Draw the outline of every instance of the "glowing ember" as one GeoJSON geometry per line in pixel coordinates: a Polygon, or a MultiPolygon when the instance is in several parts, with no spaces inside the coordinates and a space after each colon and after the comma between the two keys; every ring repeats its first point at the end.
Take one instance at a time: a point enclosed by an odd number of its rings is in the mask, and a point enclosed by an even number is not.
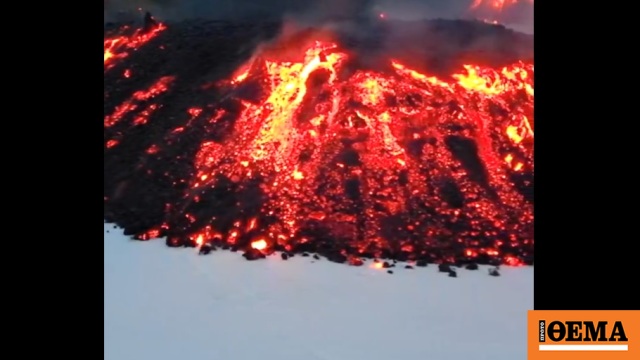
{"type": "Polygon", "coordinates": [[[147,154],[154,154],[158,153],[159,149],[159,147],[155,144],[151,145],[146,151],[147,154]]]}
{"type": "Polygon", "coordinates": [[[114,139],[110,139],[112,140],[108,140],[106,144],[106,148],[108,148],[108,149],[113,147],[117,145],[118,143],[118,141],[114,139]]]}
{"type": "MultiPolygon", "coordinates": [[[[333,42],[315,41],[296,57],[289,53],[287,60],[266,52],[257,55],[216,88],[219,102],[180,110],[184,120],[179,126],[167,125],[163,141],[143,148],[145,159],[139,164],[175,162],[186,165],[173,166],[153,179],[171,183],[179,196],[169,197],[157,222],[165,223],[169,246],[215,244],[242,249],[319,252],[336,261],[361,266],[363,257],[442,262],[502,263],[514,266],[532,262],[533,250],[533,64],[520,62],[498,69],[469,64],[447,77],[437,77],[389,58],[387,70],[345,70],[350,55],[333,42]],[[175,150],[180,142],[192,147],[188,152],[175,150]]],[[[161,107],[159,95],[170,91],[174,77],[163,77],[121,104],[103,121],[108,131],[128,115],[132,126],[146,124],[150,114],[161,107]]],[[[118,195],[107,193],[108,200],[118,195]]],[[[149,173],[157,172],[149,165],[149,173]]]]}
{"type": "Polygon", "coordinates": [[[146,124],[149,118],[159,107],[157,104],[150,104],[147,108],[142,111],[134,118],[133,123],[135,125],[142,125],[146,124]]]}
{"type": "Polygon", "coordinates": [[[153,239],[159,237],[161,233],[159,229],[152,229],[148,231],[137,236],[137,239],[140,240],[148,240],[153,239]]]}

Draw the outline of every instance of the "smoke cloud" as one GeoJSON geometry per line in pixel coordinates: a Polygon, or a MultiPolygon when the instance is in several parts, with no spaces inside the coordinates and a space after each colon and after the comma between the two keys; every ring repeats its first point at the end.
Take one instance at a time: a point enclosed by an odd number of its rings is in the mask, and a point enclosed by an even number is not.
{"type": "Polygon", "coordinates": [[[285,17],[308,23],[321,22],[331,19],[378,16],[381,12],[391,19],[409,20],[442,18],[446,19],[457,18],[488,18],[492,15],[499,17],[498,21],[524,32],[533,33],[533,9],[532,2],[525,0],[504,10],[499,14],[492,13],[485,8],[474,11],[469,10],[473,0],[259,0],[104,0],[104,9],[105,21],[117,21],[127,17],[140,17],[140,11],[151,11],[157,18],[167,21],[182,20],[192,18],[200,18],[216,20],[225,20],[244,19],[279,20],[285,17]]]}
{"type": "Polygon", "coordinates": [[[253,0],[105,0],[105,17],[113,16],[119,13],[134,13],[139,9],[148,10],[165,19],[177,20],[188,18],[199,18],[224,20],[233,19],[271,19],[280,20],[284,15],[303,18],[312,15],[319,17],[352,16],[364,13],[373,6],[374,0],[312,0],[308,1],[294,0],[263,0],[259,1],[253,0]]]}

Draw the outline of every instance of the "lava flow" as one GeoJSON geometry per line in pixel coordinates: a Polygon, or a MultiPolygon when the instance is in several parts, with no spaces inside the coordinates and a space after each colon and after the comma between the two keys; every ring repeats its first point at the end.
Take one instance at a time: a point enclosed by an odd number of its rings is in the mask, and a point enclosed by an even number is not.
{"type": "Polygon", "coordinates": [[[118,62],[127,57],[131,51],[135,51],[155,37],[167,27],[163,24],[158,22],[144,28],[138,29],[131,33],[129,26],[123,26],[118,33],[114,36],[109,37],[104,40],[104,67],[105,71],[110,70],[118,62]]]}
{"type": "MultiPolygon", "coordinates": [[[[387,59],[386,66],[373,70],[352,66],[352,55],[336,42],[314,41],[296,55],[289,49],[285,55],[272,51],[259,52],[224,81],[217,82],[207,107],[186,109],[181,126],[165,130],[163,140],[150,145],[137,164],[139,169],[146,169],[148,185],[170,182],[177,196],[166,196],[161,216],[135,237],[143,240],[166,235],[168,246],[220,246],[266,254],[276,251],[319,253],[334,261],[361,264],[358,258],[385,258],[442,263],[483,263],[517,265],[533,263],[533,158],[534,120],[533,64],[520,62],[498,69],[469,64],[447,77],[430,75],[394,59],[387,59]],[[178,150],[186,145],[194,148],[192,152],[178,150]],[[155,168],[171,162],[181,166],[155,168]]],[[[128,98],[104,119],[105,131],[126,135],[148,121],[136,120],[162,105],[159,96],[180,78],[164,77],[128,98]]],[[[105,204],[117,205],[123,189],[135,183],[133,179],[105,196],[105,204]]],[[[118,148],[111,136],[106,136],[105,154],[118,148]]]]}

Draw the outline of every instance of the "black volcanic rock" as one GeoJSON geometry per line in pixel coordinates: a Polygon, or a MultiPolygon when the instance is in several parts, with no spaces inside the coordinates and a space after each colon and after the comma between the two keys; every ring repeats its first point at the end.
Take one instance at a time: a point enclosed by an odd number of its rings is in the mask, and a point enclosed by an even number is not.
{"type": "Polygon", "coordinates": [[[426,267],[428,264],[426,260],[422,259],[416,261],[416,266],[419,267],[426,267]]]}
{"type": "Polygon", "coordinates": [[[348,259],[347,256],[346,256],[341,253],[337,251],[333,251],[335,252],[331,252],[325,255],[329,261],[331,261],[337,263],[343,263],[347,262],[348,259]]]}
{"type": "Polygon", "coordinates": [[[146,12],[144,17],[143,28],[145,32],[147,32],[158,26],[158,21],[152,16],[150,12],[146,12]]]}
{"type": "Polygon", "coordinates": [[[199,254],[203,255],[207,255],[208,254],[212,251],[212,246],[209,244],[205,244],[200,247],[199,254]]]}
{"type": "Polygon", "coordinates": [[[439,272],[443,272],[447,273],[451,271],[452,271],[451,265],[449,264],[443,263],[438,265],[438,270],[439,272]]]}
{"type": "Polygon", "coordinates": [[[479,267],[478,266],[476,263],[470,263],[466,265],[465,268],[469,270],[478,270],[479,267]]]}
{"type": "Polygon", "coordinates": [[[263,259],[267,257],[260,251],[255,249],[247,249],[242,256],[247,260],[251,261],[254,260],[263,259]]]}

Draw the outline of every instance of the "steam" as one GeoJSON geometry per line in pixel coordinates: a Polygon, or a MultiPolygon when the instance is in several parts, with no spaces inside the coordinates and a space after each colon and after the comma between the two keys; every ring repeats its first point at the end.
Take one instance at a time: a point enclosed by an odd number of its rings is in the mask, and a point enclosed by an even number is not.
{"type": "MultiPolygon", "coordinates": [[[[310,24],[320,23],[335,19],[375,18],[382,12],[388,19],[412,20],[442,18],[446,19],[478,17],[482,18],[491,15],[486,11],[469,12],[473,0],[263,0],[259,1],[253,0],[104,0],[104,9],[105,21],[116,21],[124,17],[135,18],[141,16],[140,11],[150,11],[158,18],[168,21],[182,20],[192,18],[200,18],[216,20],[256,19],[277,21],[286,18],[310,24]]],[[[500,22],[524,32],[533,33],[533,8],[530,2],[523,0],[519,3],[505,10],[500,15],[500,22]]]]}

